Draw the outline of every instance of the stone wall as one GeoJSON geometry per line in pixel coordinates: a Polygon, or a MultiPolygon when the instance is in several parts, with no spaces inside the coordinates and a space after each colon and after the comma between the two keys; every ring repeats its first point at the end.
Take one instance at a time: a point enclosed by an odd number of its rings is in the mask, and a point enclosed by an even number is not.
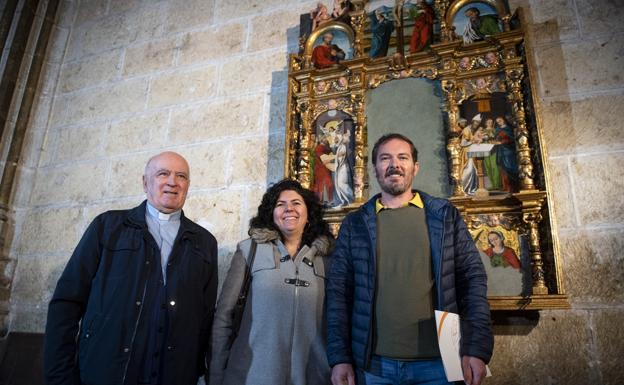
{"type": "MultiPolygon", "coordinates": [[[[45,81],[40,85],[39,103],[28,138],[15,199],[16,232],[11,254],[17,262],[11,301],[10,330],[40,332],[44,328],[47,303],[59,275],[83,230],[94,216],[107,209],[133,206],[143,198],[140,179],[146,159],[165,148],[183,153],[191,163],[192,183],[186,210],[190,217],[214,232],[220,242],[220,267],[223,274],[236,243],[245,236],[247,224],[267,184],[282,177],[286,83],[286,53],[296,50],[298,15],[311,9],[315,2],[264,0],[233,1],[219,0],[64,0],[48,58],[45,81]]],[[[538,312],[522,315],[496,314],[496,343],[490,384],[624,384],[624,375],[617,364],[624,353],[624,333],[620,326],[624,318],[624,258],[620,251],[624,244],[624,211],[620,196],[624,178],[624,125],[621,118],[624,105],[624,4],[619,0],[510,0],[512,9],[522,5],[528,16],[538,78],[539,99],[565,277],[564,281],[573,306],[571,310],[538,312]]]]}

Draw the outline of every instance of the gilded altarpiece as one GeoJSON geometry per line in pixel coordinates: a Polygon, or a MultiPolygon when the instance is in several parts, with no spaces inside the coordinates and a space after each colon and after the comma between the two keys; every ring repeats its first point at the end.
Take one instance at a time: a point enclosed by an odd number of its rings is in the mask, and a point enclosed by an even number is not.
{"type": "Polygon", "coordinates": [[[335,1],[333,9],[320,3],[314,11],[301,16],[300,52],[289,57],[285,174],[313,190],[326,207],[326,216],[336,234],[343,216],[362,205],[372,194],[377,181],[368,169],[370,148],[380,133],[389,130],[381,121],[411,137],[422,154],[442,170],[428,179],[415,179],[417,187],[446,197],[459,209],[467,224],[487,271],[489,284],[488,297],[493,310],[569,308],[563,286],[561,265],[551,208],[545,151],[542,144],[537,101],[533,97],[535,78],[527,51],[530,47],[523,26],[521,9],[511,13],[505,1],[489,0],[424,1],[374,0],[370,1],[335,1]]]}

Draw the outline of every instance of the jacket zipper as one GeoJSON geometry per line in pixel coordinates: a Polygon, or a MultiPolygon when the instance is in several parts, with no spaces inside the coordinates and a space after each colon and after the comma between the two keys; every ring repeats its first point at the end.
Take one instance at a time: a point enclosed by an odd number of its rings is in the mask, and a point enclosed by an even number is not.
{"type": "Polygon", "coordinates": [[[438,295],[438,310],[443,311],[446,309],[442,302],[443,292],[442,294],[441,275],[442,265],[444,257],[444,242],[446,230],[445,222],[448,209],[446,206],[443,213],[442,225],[443,224],[442,228],[442,232],[440,248],[440,258],[436,274],[436,284],[438,295]]]}
{"type": "Polygon", "coordinates": [[[145,299],[147,288],[148,282],[148,278],[151,268],[151,264],[148,264],[147,267],[146,272],[144,275],[144,284],[141,299],[141,304],[138,315],[137,315],[134,328],[131,339],[129,347],[129,352],[124,369],[122,380],[122,384],[125,384],[126,380],[127,373],[129,365],[132,355],[133,351],[134,343],[137,333],[139,324],[144,306],[145,299]]]}

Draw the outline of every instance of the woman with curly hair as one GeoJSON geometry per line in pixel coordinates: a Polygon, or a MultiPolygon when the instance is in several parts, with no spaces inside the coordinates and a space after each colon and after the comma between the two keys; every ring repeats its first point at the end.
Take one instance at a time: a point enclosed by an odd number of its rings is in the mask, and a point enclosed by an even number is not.
{"type": "Polygon", "coordinates": [[[302,187],[297,181],[285,179],[270,187],[263,197],[256,216],[251,219],[249,232],[250,238],[239,243],[219,298],[212,331],[212,351],[209,385],[287,385],[317,385],[330,384],[330,370],[325,353],[324,306],[325,276],[328,254],[332,245],[333,238],[324,219],[321,205],[313,192],[302,187]],[[243,284],[246,267],[251,272],[251,282],[238,332],[234,329],[232,316],[243,284]],[[255,258],[251,256],[255,245],[255,258]]]}

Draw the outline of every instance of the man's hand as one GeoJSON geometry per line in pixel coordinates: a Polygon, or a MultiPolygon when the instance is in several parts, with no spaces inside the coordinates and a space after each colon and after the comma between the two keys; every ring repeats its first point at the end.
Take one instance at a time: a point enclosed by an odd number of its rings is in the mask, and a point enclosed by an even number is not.
{"type": "MultiPolygon", "coordinates": [[[[466,385],[480,385],[482,381],[486,374],[485,362],[479,358],[471,356],[462,356],[462,367],[464,378],[466,385]]],[[[335,382],[334,385],[338,385],[335,382]]],[[[332,378],[333,381],[333,375],[332,378]]]]}
{"type": "Polygon", "coordinates": [[[332,369],[331,380],[333,385],[355,385],[355,376],[353,368],[351,364],[345,363],[335,365],[332,369]]]}

